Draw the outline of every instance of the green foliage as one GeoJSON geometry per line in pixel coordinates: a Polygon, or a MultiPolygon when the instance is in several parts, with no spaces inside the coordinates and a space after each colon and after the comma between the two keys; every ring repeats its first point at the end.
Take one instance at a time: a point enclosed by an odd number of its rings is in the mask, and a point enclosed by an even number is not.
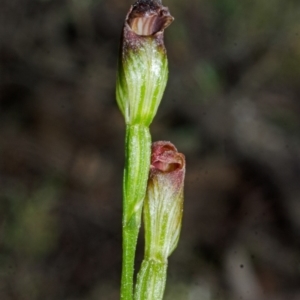
{"type": "Polygon", "coordinates": [[[4,218],[4,237],[3,242],[5,247],[12,250],[16,255],[24,255],[30,257],[43,257],[53,250],[56,245],[58,234],[58,225],[53,210],[57,202],[58,190],[53,186],[46,184],[30,194],[26,198],[26,190],[16,193],[13,191],[8,190],[6,194],[6,200],[10,208],[10,215],[4,218]]]}

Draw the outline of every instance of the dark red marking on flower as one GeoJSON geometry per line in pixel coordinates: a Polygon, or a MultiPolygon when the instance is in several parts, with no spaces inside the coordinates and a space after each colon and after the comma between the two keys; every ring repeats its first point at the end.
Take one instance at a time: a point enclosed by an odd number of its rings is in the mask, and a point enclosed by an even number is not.
{"type": "Polygon", "coordinates": [[[176,148],[172,143],[165,141],[159,141],[152,144],[151,164],[150,171],[150,176],[156,173],[179,173],[185,170],[185,158],[183,154],[178,152],[176,148]]]}
{"type": "Polygon", "coordinates": [[[145,45],[144,44],[149,42],[149,39],[154,40],[158,48],[157,49],[165,52],[163,37],[164,29],[170,25],[174,19],[171,15],[167,7],[161,5],[160,1],[141,0],[132,5],[126,17],[124,26],[123,30],[122,41],[122,49],[123,55],[126,55],[127,51],[134,50],[138,50],[145,45]]]}
{"type": "Polygon", "coordinates": [[[174,193],[177,193],[183,190],[185,173],[185,156],[177,151],[176,147],[172,143],[165,141],[159,141],[152,144],[152,149],[150,171],[149,184],[156,182],[157,185],[173,190],[174,193]]]}
{"type": "Polygon", "coordinates": [[[132,7],[132,9],[128,16],[127,22],[133,32],[134,31],[137,35],[146,36],[150,36],[162,31],[171,24],[174,19],[170,14],[168,8],[163,6],[157,1],[152,1],[146,0],[144,1],[137,1],[132,7]]]}

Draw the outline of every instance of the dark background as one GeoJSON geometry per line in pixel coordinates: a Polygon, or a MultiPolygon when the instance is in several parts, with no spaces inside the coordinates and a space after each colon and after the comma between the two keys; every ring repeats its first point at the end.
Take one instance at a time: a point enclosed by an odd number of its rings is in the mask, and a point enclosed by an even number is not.
{"type": "MultiPolygon", "coordinates": [[[[300,2],[296,0],[198,0],[188,1],[170,0],[164,2],[174,16],[176,21],[165,31],[170,73],[166,92],[151,129],[153,140],[170,140],[187,156],[184,221],[179,246],[169,260],[169,273],[165,299],[170,300],[296,300],[300,299],[300,24],[300,2]]],[[[124,158],[124,122],[115,102],[115,81],[119,39],[124,18],[132,1],[106,0],[0,0],[0,284],[0,300],[118,300],[121,265],[121,229],[122,177],[124,158]]],[[[143,245],[141,241],[138,251],[138,264],[142,257],[143,245]]]]}

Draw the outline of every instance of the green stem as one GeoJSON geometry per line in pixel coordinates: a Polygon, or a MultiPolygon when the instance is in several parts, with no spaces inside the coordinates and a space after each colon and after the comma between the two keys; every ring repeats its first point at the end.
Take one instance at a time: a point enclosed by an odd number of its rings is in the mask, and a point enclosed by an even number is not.
{"type": "Polygon", "coordinates": [[[134,300],[162,300],[163,298],[165,288],[167,273],[167,261],[160,261],[152,259],[144,259],[142,263],[141,268],[138,274],[136,288],[134,296],[134,300]]]}
{"type": "Polygon", "coordinates": [[[125,165],[123,185],[123,251],[122,268],[121,291],[121,300],[133,300],[133,287],[134,265],[136,247],[138,234],[141,222],[141,215],[144,197],[145,197],[150,164],[151,146],[151,137],[148,127],[140,125],[127,125],[126,129],[125,154],[125,165]]]}

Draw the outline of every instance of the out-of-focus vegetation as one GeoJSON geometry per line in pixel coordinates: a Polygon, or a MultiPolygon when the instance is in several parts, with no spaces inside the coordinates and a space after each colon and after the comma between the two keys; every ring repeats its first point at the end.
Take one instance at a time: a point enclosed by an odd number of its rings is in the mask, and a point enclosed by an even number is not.
{"type": "MultiPolygon", "coordinates": [[[[156,119],[151,128],[155,140],[171,140],[187,157],[187,175],[183,229],[179,245],[170,261],[166,300],[201,300],[292,300],[300,298],[300,24],[300,2],[296,0],[251,1],[221,0],[202,0],[184,1],[164,1],[175,17],[175,22],[166,31],[166,43],[169,57],[170,75],[166,93],[156,119]]],[[[121,267],[121,193],[123,162],[123,121],[115,103],[115,78],[120,32],[130,1],[28,0],[2,0],[0,14],[0,300],[81,300],[118,299],[121,267]]]]}

